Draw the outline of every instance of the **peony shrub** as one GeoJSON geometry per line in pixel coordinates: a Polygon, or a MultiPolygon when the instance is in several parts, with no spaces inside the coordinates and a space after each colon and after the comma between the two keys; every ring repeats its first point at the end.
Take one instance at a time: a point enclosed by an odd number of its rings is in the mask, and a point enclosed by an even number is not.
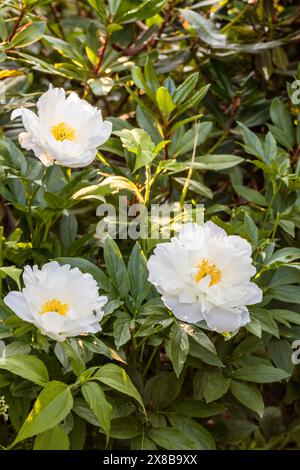
{"type": "Polygon", "coordinates": [[[65,1],[26,0],[1,2],[0,14],[0,449],[55,450],[131,450],[298,449],[300,444],[300,358],[299,231],[300,75],[297,51],[297,5],[287,0],[279,2],[204,2],[173,0],[113,0],[65,1]]]}

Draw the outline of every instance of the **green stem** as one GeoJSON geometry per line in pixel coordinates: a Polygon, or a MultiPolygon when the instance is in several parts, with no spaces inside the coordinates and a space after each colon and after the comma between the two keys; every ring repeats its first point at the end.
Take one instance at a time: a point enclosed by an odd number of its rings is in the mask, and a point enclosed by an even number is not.
{"type": "Polygon", "coordinates": [[[189,169],[188,173],[182,192],[180,200],[180,204],[182,208],[183,207],[186,196],[189,186],[193,171],[193,168],[195,160],[196,151],[198,139],[198,135],[199,127],[197,122],[196,120],[195,127],[195,131],[194,144],[192,157],[191,161],[191,165],[189,169]]]}
{"type": "MultiPolygon", "coordinates": [[[[3,234],[3,226],[0,226],[0,267],[2,267],[3,263],[3,243],[4,239],[3,234]]],[[[0,274],[0,296],[2,292],[2,278],[0,274]]]]}
{"type": "Polygon", "coordinates": [[[249,4],[247,4],[234,19],[233,19],[222,28],[221,29],[220,31],[223,33],[228,30],[238,21],[242,18],[249,8],[249,4]]]}
{"type": "Polygon", "coordinates": [[[144,201],[145,201],[145,205],[147,205],[149,201],[150,197],[151,181],[151,172],[150,163],[148,166],[147,164],[145,168],[146,174],[146,185],[144,201]]]}
{"type": "Polygon", "coordinates": [[[266,212],[265,218],[263,223],[262,230],[264,231],[268,222],[269,218],[272,208],[273,205],[277,194],[279,190],[279,186],[276,190],[276,186],[274,182],[273,183],[273,193],[272,198],[266,212]]]}
{"type": "Polygon", "coordinates": [[[33,217],[32,214],[32,206],[34,199],[41,188],[43,186],[48,173],[48,168],[46,168],[42,177],[42,185],[37,184],[33,192],[31,194],[29,188],[29,192],[27,188],[28,200],[28,222],[30,233],[31,239],[35,238],[34,237],[33,217]]]}
{"type": "MultiPolygon", "coordinates": [[[[269,205],[268,206],[264,220],[262,227],[262,231],[264,231],[268,222],[271,211],[276,197],[280,189],[280,183],[278,187],[277,188],[275,183],[273,180],[273,192],[271,200],[269,205]]],[[[271,237],[271,242],[274,239],[279,221],[279,213],[277,213],[276,218],[271,237]]],[[[258,250],[257,250],[253,258],[254,263],[255,262],[260,251],[258,250]]]]}
{"type": "Polygon", "coordinates": [[[159,347],[158,346],[154,348],[147,363],[142,375],[144,379],[144,377],[145,377],[152,362],[159,347]]]}
{"type": "Polygon", "coordinates": [[[277,212],[275,221],[271,237],[271,241],[273,241],[275,237],[279,222],[280,218],[280,214],[281,213],[277,212]]]}
{"type": "Polygon", "coordinates": [[[211,148],[208,152],[208,154],[213,154],[214,152],[220,145],[227,136],[229,132],[227,129],[226,131],[224,131],[218,140],[211,148]]]}

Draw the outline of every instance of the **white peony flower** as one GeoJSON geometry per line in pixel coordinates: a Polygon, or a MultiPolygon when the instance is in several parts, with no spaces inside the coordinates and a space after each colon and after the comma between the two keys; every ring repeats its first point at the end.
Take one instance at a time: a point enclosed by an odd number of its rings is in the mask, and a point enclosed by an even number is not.
{"type": "Polygon", "coordinates": [[[68,264],[60,266],[58,262],[53,261],[44,265],[41,270],[36,266],[26,266],[23,274],[24,288],[22,292],[12,291],[4,298],[4,302],[13,310],[16,315],[25,321],[32,323],[40,329],[42,333],[57,341],[64,341],[66,338],[88,333],[95,333],[101,330],[100,322],[104,313],[102,308],[108,300],[106,296],[99,296],[97,284],[91,274],[83,273],[77,268],[71,268],[68,264]]]}
{"type": "Polygon", "coordinates": [[[250,279],[256,272],[251,260],[251,245],[244,239],[238,236],[227,236],[226,232],[210,221],[201,226],[190,223],[185,224],[177,237],[172,238],[170,242],[160,244],[155,248],[154,253],[148,260],[149,280],[162,295],[162,300],[178,319],[191,323],[196,323],[204,319],[210,329],[221,333],[234,331],[250,321],[247,305],[259,303],[262,299],[262,291],[250,279]]]}
{"type": "Polygon", "coordinates": [[[66,98],[64,88],[54,88],[50,85],[48,91],[41,96],[37,103],[38,115],[26,108],[18,108],[12,112],[11,120],[21,116],[26,131],[19,134],[20,145],[27,150],[32,150],[45,166],[50,166],[56,163],[60,165],[72,168],[85,167],[93,161],[97,152],[97,148],[106,142],[111,135],[112,125],[109,121],[103,121],[101,111],[91,105],[73,92],[66,98]]]}

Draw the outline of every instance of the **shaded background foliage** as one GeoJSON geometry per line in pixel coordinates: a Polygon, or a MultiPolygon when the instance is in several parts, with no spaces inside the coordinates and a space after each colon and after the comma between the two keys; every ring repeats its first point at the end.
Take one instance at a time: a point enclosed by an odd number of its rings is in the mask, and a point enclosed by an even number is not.
{"type": "Polygon", "coordinates": [[[299,368],[291,363],[292,341],[300,338],[299,251],[299,159],[300,141],[299,106],[291,101],[293,81],[299,78],[300,9],[296,1],[139,1],[115,0],[63,1],[1,1],[0,20],[0,81],[4,94],[0,111],[0,222],[0,283],[3,294],[20,282],[20,268],[26,263],[43,263],[54,257],[92,273],[110,300],[100,338],[89,337],[55,346],[11,313],[0,300],[0,337],[9,343],[10,369],[0,371],[0,390],[9,405],[9,421],[0,425],[0,444],[8,446],[17,434],[16,447],[43,448],[60,445],[64,448],[151,448],[179,449],[240,448],[298,448],[300,441],[299,412],[299,368]],[[232,234],[243,236],[251,242],[258,272],[256,280],[265,293],[262,305],[251,308],[251,323],[230,339],[177,321],[171,316],[148,283],[145,262],[157,241],[141,240],[142,249],[127,239],[117,243],[108,240],[104,246],[94,235],[97,222],[96,208],[103,199],[118,206],[118,196],[126,194],[132,203],[188,202],[205,205],[206,216],[232,234]],[[57,166],[46,171],[30,153],[24,155],[16,140],[21,123],[10,121],[10,112],[21,105],[31,108],[50,83],[74,91],[100,109],[113,124],[113,133],[90,168],[70,172],[57,166]],[[47,379],[51,378],[50,392],[65,404],[66,414],[32,432],[23,423],[47,379]],[[125,390],[120,367],[126,370],[132,381],[125,390]],[[24,375],[24,367],[35,372],[35,377],[24,375]],[[137,139],[130,131],[139,128],[137,139]],[[141,403],[145,406],[148,416],[146,420],[141,403]]]}

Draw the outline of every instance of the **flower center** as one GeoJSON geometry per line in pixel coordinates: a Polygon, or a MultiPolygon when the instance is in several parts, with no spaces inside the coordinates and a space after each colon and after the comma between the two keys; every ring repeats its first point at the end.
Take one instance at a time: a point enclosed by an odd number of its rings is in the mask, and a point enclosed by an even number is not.
{"type": "Polygon", "coordinates": [[[60,301],[56,299],[51,299],[43,304],[39,313],[42,314],[50,312],[54,312],[62,316],[66,315],[69,309],[69,308],[68,304],[63,303],[60,301]]]}
{"type": "Polygon", "coordinates": [[[211,279],[209,284],[209,288],[221,281],[221,271],[217,268],[215,264],[209,263],[208,259],[202,259],[202,261],[196,265],[198,269],[194,277],[195,282],[197,283],[201,280],[208,275],[210,275],[211,279]]]}
{"type": "Polygon", "coordinates": [[[64,140],[74,141],[75,139],[75,129],[64,122],[60,122],[60,123],[52,127],[51,130],[53,135],[57,141],[66,141],[64,140]]]}

